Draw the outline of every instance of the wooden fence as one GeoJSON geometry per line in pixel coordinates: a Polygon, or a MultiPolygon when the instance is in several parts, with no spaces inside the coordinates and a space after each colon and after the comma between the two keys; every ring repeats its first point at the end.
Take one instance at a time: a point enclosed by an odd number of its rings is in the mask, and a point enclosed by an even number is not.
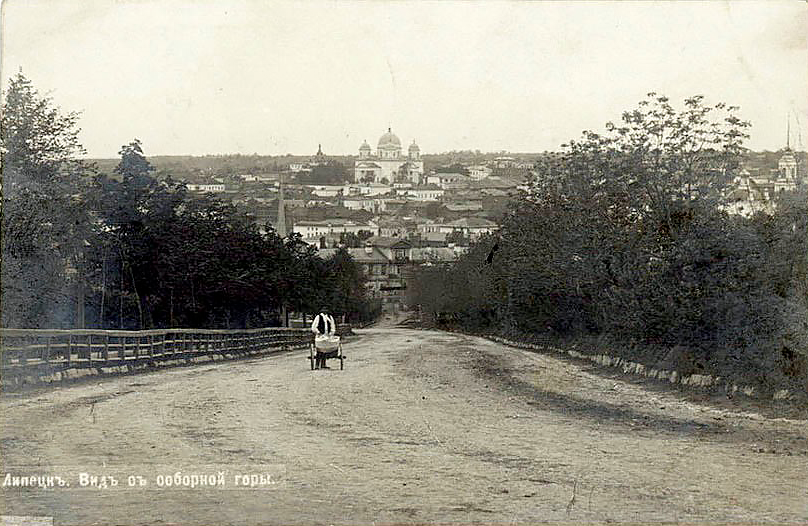
{"type": "Polygon", "coordinates": [[[265,328],[259,329],[223,330],[180,329],[129,331],[76,329],[70,330],[26,329],[0,329],[0,367],[4,384],[15,377],[47,375],[70,369],[97,368],[149,364],[171,360],[187,360],[203,356],[235,356],[305,348],[313,341],[313,334],[308,330],[292,328],[265,328]]]}

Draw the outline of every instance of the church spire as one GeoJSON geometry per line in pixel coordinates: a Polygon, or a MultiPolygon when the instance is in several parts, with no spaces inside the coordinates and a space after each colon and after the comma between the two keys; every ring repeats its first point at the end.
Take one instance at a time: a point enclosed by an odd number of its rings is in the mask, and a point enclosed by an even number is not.
{"type": "Polygon", "coordinates": [[[787,144],[786,149],[790,151],[790,113],[787,118],[787,144]]]}

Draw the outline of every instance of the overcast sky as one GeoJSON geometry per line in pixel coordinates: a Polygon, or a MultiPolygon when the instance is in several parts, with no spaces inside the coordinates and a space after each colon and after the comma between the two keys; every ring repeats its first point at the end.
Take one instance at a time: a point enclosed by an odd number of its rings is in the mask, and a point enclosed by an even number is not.
{"type": "Polygon", "coordinates": [[[653,90],[678,101],[695,94],[741,106],[741,116],[753,123],[749,148],[777,149],[785,145],[787,117],[791,115],[792,145],[808,142],[808,4],[799,1],[566,3],[558,2],[275,1],[107,0],[8,0],[3,3],[2,51],[3,87],[18,68],[63,109],[81,111],[82,140],[90,157],[115,157],[122,144],[138,137],[148,154],[313,154],[320,142],[327,154],[354,154],[364,139],[374,146],[389,125],[406,146],[415,139],[426,154],[457,149],[516,152],[553,150],[585,129],[599,130],[653,90]]]}

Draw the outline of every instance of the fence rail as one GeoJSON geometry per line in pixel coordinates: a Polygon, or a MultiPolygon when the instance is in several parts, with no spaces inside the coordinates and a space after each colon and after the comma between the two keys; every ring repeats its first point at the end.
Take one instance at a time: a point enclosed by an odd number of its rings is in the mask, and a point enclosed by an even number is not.
{"type": "Polygon", "coordinates": [[[135,365],[170,360],[180,360],[212,355],[233,356],[305,348],[313,341],[313,335],[309,330],[292,328],[265,328],[233,330],[175,329],[133,331],[76,329],[68,330],[33,329],[0,329],[0,367],[5,381],[7,377],[49,374],[70,369],[112,367],[126,365],[135,365]]]}

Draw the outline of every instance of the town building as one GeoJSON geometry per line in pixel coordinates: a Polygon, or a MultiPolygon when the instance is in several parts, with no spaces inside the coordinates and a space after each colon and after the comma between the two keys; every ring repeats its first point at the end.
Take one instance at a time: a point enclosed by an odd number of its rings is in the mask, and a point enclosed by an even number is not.
{"type": "Polygon", "coordinates": [[[302,236],[303,240],[309,243],[319,243],[322,237],[329,241],[339,240],[340,234],[347,233],[359,234],[361,232],[368,232],[374,235],[378,235],[378,225],[371,222],[365,223],[361,223],[345,219],[329,219],[318,221],[299,221],[294,224],[293,233],[298,233],[302,236]]]}
{"type": "Polygon", "coordinates": [[[372,183],[362,184],[357,186],[359,195],[368,196],[386,195],[392,191],[392,187],[390,185],[374,182],[370,182],[372,183]]]}
{"type": "Polygon", "coordinates": [[[424,223],[419,226],[419,233],[424,236],[435,233],[447,235],[458,231],[464,237],[472,241],[477,239],[482,235],[496,231],[499,226],[492,221],[483,218],[475,217],[468,217],[450,221],[439,221],[424,223]]]}
{"type": "Polygon", "coordinates": [[[381,198],[374,198],[359,196],[355,196],[353,197],[344,197],[341,201],[342,206],[350,210],[364,210],[376,214],[384,213],[386,210],[386,200],[381,198]]]}
{"type": "Polygon", "coordinates": [[[426,177],[426,183],[430,185],[435,185],[445,190],[452,189],[458,189],[467,188],[471,181],[471,177],[458,173],[434,173],[436,174],[431,174],[426,177]]]}
{"type": "Polygon", "coordinates": [[[407,189],[404,193],[405,196],[417,201],[439,201],[444,195],[444,190],[436,185],[428,185],[416,188],[407,189]]]}
{"type": "MultiPolygon", "coordinates": [[[[454,248],[414,248],[408,240],[396,237],[376,236],[366,239],[364,247],[345,249],[360,267],[365,277],[368,296],[381,300],[382,311],[386,313],[406,310],[406,291],[408,282],[416,268],[421,265],[432,265],[451,262],[457,259],[464,249],[454,248]]],[[[326,259],[333,256],[338,249],[334,248],[327,248],[318,250],[319,257],[326,259]]]]}
{"type": "Polygon", "coordinates": [[[226,185],[222,183],[203,183],[199,184],[191,183],[186,183],[186,188],[190,191],[205,193],[218,193],[226,191],[226,185]]]}
{"type": "Polygon", "coordinates": [[[515,158],[507,156],[500,156],[491,161],[490,165],[496,168],[511,168],[516,166],[517,162],[515,158]]]}
{"type": "Polygon", "coordinates": [[[308,185],[313,195],[320,197],[334,197],[349,194],[349,187],[345,185],[308,185]]]}
{"type": "Polygon", "coordinates": [[[748,216],[758,212],[772,212],[774,208],[773,200],[781,192],[796,190],[797,186],[808,181],[801,181],[798,159],[788,144],[780,158],[776,170],[772,169],[767,173],[753,173],[745,169],[735,181],[736,185],[726,197],[727,202],[724,207],[728,212],[748,216]]]}
{"type": "Polygon", "coordinates": [[[492,174],[493,170],[485,165],[473,165],[468,167],[469,176],[474,180],[480,180],[484,178],[488,177],[492,174]]]}
{"type": "Polygon", "coordinates": [[[323,153],[321,144],[318,144],[318,150],[315,155],[310,158],[307,162],[303,161],[295,162],[289,164],[289,171],[296,173],[310,173],[314,167],[327,165],[329,158],[323,153]]]}
{"type": "Polygon", "coordinates": [[[355,162],[355,181],[391,184],[397,182],[410,182],[414,184],[419,184],[423,178],[424,170],[418,145],[414,142],[410,145],[406,157],[402,153],[402,147],[400,139],[390,129],[379,138],[375,155],[366,140],[359,148],[359,157],[355,162]]]}

